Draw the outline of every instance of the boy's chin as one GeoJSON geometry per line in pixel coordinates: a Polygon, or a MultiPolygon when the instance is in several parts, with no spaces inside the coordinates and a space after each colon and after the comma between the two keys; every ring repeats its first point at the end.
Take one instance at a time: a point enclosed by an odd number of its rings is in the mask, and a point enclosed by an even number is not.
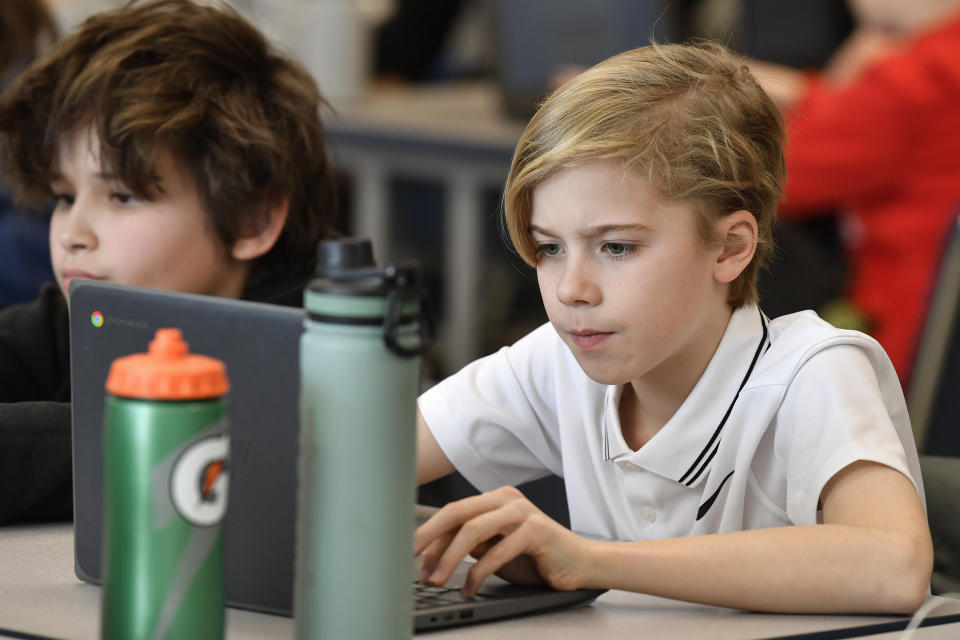
{"type": "Polygon", "coordinates": [[[628,383],[632,378],[622,372],[612,370],[612,368],[603,366],[599,363],[595,362],[586,362],[577,357],[577,361],[582,371],[593,381],[600,384],[617,386],[628,383]]]}

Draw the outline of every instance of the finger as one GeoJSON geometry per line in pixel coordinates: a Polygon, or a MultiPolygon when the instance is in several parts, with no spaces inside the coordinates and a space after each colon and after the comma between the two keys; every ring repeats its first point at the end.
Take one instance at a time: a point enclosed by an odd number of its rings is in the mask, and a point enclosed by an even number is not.
{"type": "Polygon", "coordinates": [[[523,502],[512,502],[497,509],[483,513],[463,524],[443,553],[436,565],[434,571],[429,577],[429,582],[436,584],[445,583],[470,551],[495,536],[507,534],[520,523],[529,513],[523,502]]]}
{"type": "Polygon", "coordinates": [[[478,559],[484,555],[488,550],[498,542],[503,537],[498,535],[486,541],[482,542],[469,552],[473,558],[478,559]]]}
{"type": "MultiPolygon", "coordinates": [[[[448,532],[431,542],[423,552],[423,556],[419,578],[421,582],[427,582],[430,576],[435,569],[438,560],[454,536],[455,532],[448,532]]],[[[476,547],[468,552],[470,556],[476,559],[481,557],[503,537],[498,535],[489,540],[482,542],[476,547]]]]}
{"type": "Polygon", "coordinates": [[[435,539],[442,533],[459,527],[468,521],[483,513],[497,508],[506,502],[524,497],[519,491],[512,487],[504,487],[497,490],[466,498],[449,503],[439,510],[415,531],[414,538],[414,555],[419,555],[431,540],[435,539]]]}
{"type": "Polygon", "coordinates": [[[454,537],[456,530],[453,530],[442,533],[440,536],[429,542],[423,551],[420,580],[426,582],[435,569],[437,562],[454,537]]]}
{"type": "Polygon", "coordinates": [[[481,506],[476,504],[477,500],[480,496],[473,496],[449,503],[434,513],[428,520],[418,527],[414,533],[414,556],[419,555],[432,541],[449,532],[459,527],[465,519],[473,517],[481,506]]]}
{"type": "Polygon", "coordinates": [[[496,544],[490,547],[468,572],[462,590],[464,596],[471,597],[475,595],[484,580],[489,576],[497,572],[507,564],[520,556],[532,551],[535,541],[533,537],[533,527],[522,525],[515,528],[510,534],[505,536],[496,544]]]}

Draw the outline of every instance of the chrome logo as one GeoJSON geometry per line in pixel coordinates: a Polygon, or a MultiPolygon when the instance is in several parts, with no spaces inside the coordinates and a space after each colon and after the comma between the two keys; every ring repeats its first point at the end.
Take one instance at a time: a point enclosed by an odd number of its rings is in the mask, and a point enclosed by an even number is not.
{"type": "Polygon", "coordinates": [[[98,311],[94,311],[90,317],[91,322],[93,326],[98,328],[102,326],[104,322],[104,319],[102,313],[98,311]]]}

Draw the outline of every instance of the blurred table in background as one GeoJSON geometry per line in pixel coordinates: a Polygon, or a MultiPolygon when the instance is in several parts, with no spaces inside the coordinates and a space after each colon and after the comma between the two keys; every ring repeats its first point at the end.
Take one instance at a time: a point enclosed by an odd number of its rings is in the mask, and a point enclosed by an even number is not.
{"type": "Polygon", "coordinates": [[[477,82],[419,86],[392,86],[374,90],[358,103],[337,107],[337,114],[328,120],[329,142],[334,165],[352,176],[354,187],[351,216],[351,234],[371,238],[378,261],[382,264],[401,256],[395,254],[388,189],[389,179],[397,177],[439,182],[444,188],[443,301],[440,330],[440,359],[445,369],[452,372],[480,355],[480,326],[483,225],[490,224],[493,212],[483,210],[482,193],[491,187],[501,191],[509,170],[513,149],[525,125],[504,115],[499,94],[494,83],[477,82]]]}

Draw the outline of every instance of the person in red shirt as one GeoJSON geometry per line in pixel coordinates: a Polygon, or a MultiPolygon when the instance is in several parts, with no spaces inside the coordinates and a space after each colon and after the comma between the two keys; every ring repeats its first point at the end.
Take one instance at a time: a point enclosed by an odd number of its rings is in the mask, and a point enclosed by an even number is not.
{"type": "Polygon", "coordinates": [[[786,190],[779,214],[785,219],[800,219],[834,209],[842,212],[841,231],[851,271],[847,285],[848,302],[890,356],[904,384],[909,378],[913,357],[940,262],[943,247],[960,209],[960,0],[854,0],[850,3],[859,25],[823,73],[801,72],[760,62],[751,62],[751,69],[784,112],[788,133],[786,190]]]}

